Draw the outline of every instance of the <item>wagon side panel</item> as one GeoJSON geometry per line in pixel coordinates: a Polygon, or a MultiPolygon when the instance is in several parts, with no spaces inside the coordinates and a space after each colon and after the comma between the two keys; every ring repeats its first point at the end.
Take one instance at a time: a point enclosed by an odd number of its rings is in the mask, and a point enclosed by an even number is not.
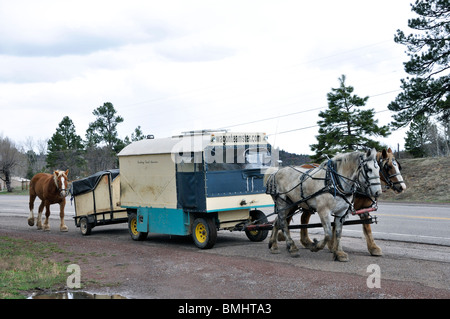
{"type": "Polygon", "coordinates": [[[74,197],[75,205],[76,209],[75,210],[76,216],[83,216],[94,213],[94,200],[92,192],[89,192],[84,194],[78,195],[74,197]]]}
{"type": "Polygon", "coordinates": [[[177,203],[175,170],[175,166],[170,154],[151,154],[149,155],[123,156],[119,158],[121,171],[120,178],[121,205],[127,207],[136,207],[177,208],[177,203]]]}
{"type": "Polygon", "coordinates": [[[94,191],[95,203],[96,212],[98,213],[111,211],[111,190],[109,182],[109,176],[107,175],[103,175],[105,176],[102,176],[97,186],[94,191]]]}

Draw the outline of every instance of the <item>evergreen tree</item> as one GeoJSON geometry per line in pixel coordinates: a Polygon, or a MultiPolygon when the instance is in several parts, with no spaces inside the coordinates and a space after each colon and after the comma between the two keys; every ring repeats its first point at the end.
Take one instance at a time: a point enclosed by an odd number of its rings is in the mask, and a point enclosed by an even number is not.
{"type": "Polygon", "coordinates": [[[61,122],[60,122],[56,131],[48,142],[47,167],[53,169],[63,169],[70,168],[71,172],[75,176],[79,173],[85,163],[83,157],[83,146],[81,137],[76,134],[75,127],[71,119],[66,115],[61,122]]]}
{"type": "Polygon", "coordinates": [[[319,113],[319,116],[323,119],[318,121],[319,127],[319,135],[316,136],[318,143],[310,145],[311,149],[317,153],[313,158],[317,161],[324,158],[324,153],[331,157],[339,152],[345,152],[358,150],[362,150],[369,147],[374,147],[378,149],[382,146],[368,137],[373,135],[385,137],[390,134],[387,126],[378,127],[378,120],[374,120],[375,111],[373,109],[363,110],[359,109],[366,104],[368,97],[361,98],[353,93],[354,89],[352,86],[347,86],[345,82],[346,78],[343,74],[339,80],[340,85],[339,88],[332,88],[332,92],[327,94],[328,104],[328,109],[319,113]]]}
{"type": "Polygon", "coordinates": [[[428,118],[422,115],[415,118],[414,122],[411,122],[409,130],[406,134],[405,143],[405,147],[406,151],[410,152],[414,157],[425,157],[426,153],[425,147],[428,141],[427,138],[427,134],[429,123],[428,118]]]}
{"type": "Polygon", "coordinates": [[[418,32],[407,36],[399,29],[394,39],[398,43],[406,45],[410,60],[404,64],[405,71],[413,77],[400,80],[403,91],[387,106],[390,110],[399,112],[393,116],[394,120],[393,125],[397,127],[402,127],[407,125],[417,117],[423,115],[427,116],[434,115],[448,118],[450,114],[450,105],[448,101],[450,97],[450,76],[449,72],[450,66],[450,0],[417,0],[411,9],[420,17],[408,20],[408,26],[418,32]]]}
{"type": "Polygon", "coordinates": [[[93,146],[98,144],[105,143],[108,149],[117,153],[125,146],[124,142],[118,138],[117,125],[123,122],[125,120],[120,116],[115,114],[117,113],[112,103],[107,102],[100,106],[92,112],[96,117],[95,121],[89,124],[86,135],[87,141],[87,146],[93,146]]]}

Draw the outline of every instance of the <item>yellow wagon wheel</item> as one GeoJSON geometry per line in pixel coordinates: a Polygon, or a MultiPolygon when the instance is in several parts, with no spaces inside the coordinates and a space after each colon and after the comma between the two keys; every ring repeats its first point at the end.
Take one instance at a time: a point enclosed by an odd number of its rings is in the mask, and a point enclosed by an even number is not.
{"type": "Polygon", "coordinates": [[[128,227],[129,233],[132,239],[137,241],[141,241],[146,239],[148,234],[147,232],[139,232],[137,228],[137,223],[138,225],[137,219],[137,215],[134,211],[128,215],[128,227]]]}
{"type": "Polygon", "coordinates": [[[213,247],[216,241],[217,237],[217,229],[213,219],[211,218],[196,218],[192,226],[192,235],[195,245],[199,248],[204,249],[208,249],[213,247]]]}

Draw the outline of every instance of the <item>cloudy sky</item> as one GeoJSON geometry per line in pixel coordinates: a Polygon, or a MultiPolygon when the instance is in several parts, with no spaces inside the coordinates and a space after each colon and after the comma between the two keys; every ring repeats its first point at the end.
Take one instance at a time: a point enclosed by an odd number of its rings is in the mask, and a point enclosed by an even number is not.
{"type": "MultiPolygon", "coordinates": [[[[291,152],[311,153],[309,145],[316,142],[318,112],[327,108],[326,94],[339,85],[338,78],[344,73],[358,96],[370,96],[367,106],[376,110],[380,124],[388,124],[392,118],[387,106],[399,92],[400,79],[404,77],[403,64],[407,59],[405,48],[392,40],[397,29],[407,30],[407,20],[412,17],[409,0],[380,0],[376,1],[336,0],[309,1],[293,0],[166,0],[88,1],[0,0],[0,134],[20,144],[31,136],[35,141],[50,138],[65,115],[72,119],[80,136],[84,138],[88,124],[96,119],[91,111],[106,102],[111,102],[125,120],[118,128],[120,137],[129,136],[139,124],[144,133],[164,137],[195,129],[227,128],[234,131],[261,131],[270,134],[270,143],[291,152]]],[[[404,130],[399,130],[383,141],[393,147],[404,144],[404,130]]]]}

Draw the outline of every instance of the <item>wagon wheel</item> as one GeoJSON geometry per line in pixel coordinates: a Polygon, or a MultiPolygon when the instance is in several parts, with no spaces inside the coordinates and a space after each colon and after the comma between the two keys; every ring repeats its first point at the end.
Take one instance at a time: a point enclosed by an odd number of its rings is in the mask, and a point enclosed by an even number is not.
{"type": "Polygon", "coordinates": [[[93,228],[91,223],[88,222],[88,218],[86,217],[82,217],[84,218],[81,218],[79,223],[80,225],[81,234],[85,236],[90,235],[91,233],[92,228],[93,228]]]}
{"type": "Polygon", "coordinates": [[[139,232],[137,229],[137,214],[135,213],[130,213],[128,217],[128,228],[131,238],[136,241],[142,241],[146,239],[148,234],[147,232],[139,232]]]}
{"type": "MultiPolygon", "coordinates": [[[[267,230],[252,230],[254,231],[245,230],[245,232],[250,241],[257,242],[263,241],[267,238],[269,231],[267,230]]],[[[252,223],[253,221],[257,221],[256,225],[257,224],[263,224],[268,223],[268,219],[267,218],[263,212],[258,210],[254,210],[250,212],[251,219],[252,223]]]]}
{"type": "Polygon", "coordinates": [[[192,236],[195,244],[198,248],[203,249],[208,249],[213,247],[216,242],[217,236],[217,229],[214,222],[212,218],[195,218],[192,228],[192,236]]]}

